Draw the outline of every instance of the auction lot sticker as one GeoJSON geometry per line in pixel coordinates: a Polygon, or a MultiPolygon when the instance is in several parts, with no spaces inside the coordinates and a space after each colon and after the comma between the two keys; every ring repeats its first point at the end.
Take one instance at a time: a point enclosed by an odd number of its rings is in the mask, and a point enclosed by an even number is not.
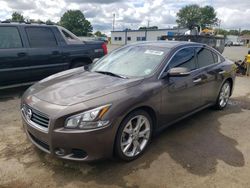
{"type": "Polygon", "coordinates": [[[151,50],[147,50],[143,53],[147,54],[156,55],[160,56],[164,54],[164,52],[162,51],[151,50]]]}

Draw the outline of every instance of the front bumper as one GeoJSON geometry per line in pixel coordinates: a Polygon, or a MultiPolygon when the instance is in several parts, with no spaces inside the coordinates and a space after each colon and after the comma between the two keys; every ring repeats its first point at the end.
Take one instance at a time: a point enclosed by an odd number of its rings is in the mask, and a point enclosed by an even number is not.
{"type": "Polygon", "coordinates": [[[49,128],[49,132],[43,132],[30,125],[26,118],[22,114],[23,124],[27,136],[32,143],[41,150],[45,152],[60,158],[65,159],[79,161],[90,161],[97,160],[103,158],[110,158],[113,154],[113,145],[115,141],[115,137],[116,129],[111,125],[105,128],[97,130],[86,131],[82,130],[71,130],[62,128],[53,130],[53,126],[49,128]]]}

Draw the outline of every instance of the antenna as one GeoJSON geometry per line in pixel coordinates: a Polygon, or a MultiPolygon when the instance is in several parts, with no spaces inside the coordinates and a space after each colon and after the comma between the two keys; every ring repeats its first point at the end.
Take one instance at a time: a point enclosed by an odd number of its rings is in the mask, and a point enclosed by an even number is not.
{"type": "Polygon", "coordinates": [[[150,19],[148,19],[147,22],[147,28],[149,28],[150,24],[150,19]]]}

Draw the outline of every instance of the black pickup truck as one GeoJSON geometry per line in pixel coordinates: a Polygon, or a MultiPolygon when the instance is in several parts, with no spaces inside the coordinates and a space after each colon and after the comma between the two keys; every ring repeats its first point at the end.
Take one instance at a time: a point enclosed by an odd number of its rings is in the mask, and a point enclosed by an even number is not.
{"type": "Polygon", "coordinates": [[[90,64],[95,58],[99,58],[107,54],[107,47],[105,43],[100,41],[82,41],[72,33],[66,29],[62,27],[54,25],[36,24],[0,23],[0,89],[24,85],[28,85],[33,83],[55,73],[68,69],[74,68],[90,64]]]}

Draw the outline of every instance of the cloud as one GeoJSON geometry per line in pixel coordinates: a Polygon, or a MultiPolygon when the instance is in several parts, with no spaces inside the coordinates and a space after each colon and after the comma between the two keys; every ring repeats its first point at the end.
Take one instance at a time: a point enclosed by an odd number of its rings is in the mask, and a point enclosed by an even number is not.
{"type": "Polygon", "coordinates": [[[180,8],[190,4],[199,4],[200,6],[213,5],[221,22],[221,27],[228,29],[236,29],[240,28],[245,29],[250,29],[250,23],[248,18],[250,18],[250,0],[230,0],[230,4],[228,0],[35,0],[0,0],[0,21],[9,18],[14,11],[20,12],[26,17],[32,19],[40,19],[45,21],[49,19],[56,22],[59,21],[64,12],[70,9],[72,10],[79,9],[83,12],[85,16],[92,24],[95,31],[100,30],[109,33],[112,28],[113,14],[117,15],[115,25],[116,30],[122,30],[126,28],[137,29],[141,26],[147,26],[149,21],[150,26],[157,26],[160,28],[166,28],[176,25],[176,14],[180,8]]]}
{"type": "Polygon", "coordinates": [[[90,3],[103,4],[107,4],[120,2],[123,0],[67,0],[67,2],[79,3],[83,4],[81,3],[90,3]]]}

